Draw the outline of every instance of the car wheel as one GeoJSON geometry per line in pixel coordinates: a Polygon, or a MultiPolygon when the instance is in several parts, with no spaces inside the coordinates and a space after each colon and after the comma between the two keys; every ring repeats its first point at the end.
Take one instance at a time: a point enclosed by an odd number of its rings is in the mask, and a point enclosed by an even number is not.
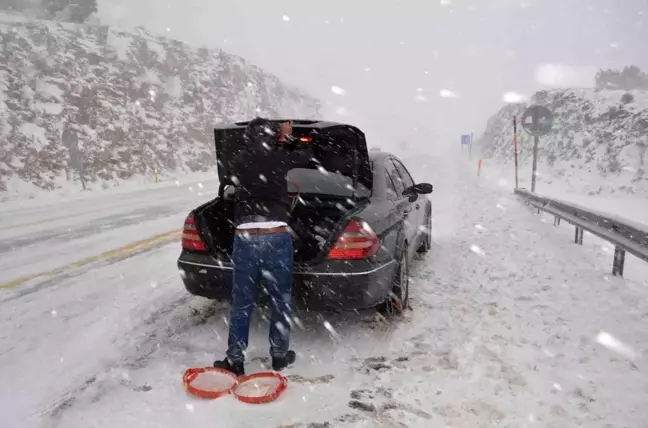
{"type": "Polygon", "coordinates": [[[424,253],[428,252],[431,248],[432,244],[432,221],[431,208],[428,208],[425,218],[426,223],[425,228],[426,226],[425,234],[424,238],[420,246],[417,251],[420,253],[424,253]]]}
{"type": "Polygon", "coordinates": [[[401,314],[408,308],[409,302],[409,267],[406,250],[404,250],[393,278],[393,287],[386,300],[378,307],[378,311],[385,316],[393,316],[401,314]]]}

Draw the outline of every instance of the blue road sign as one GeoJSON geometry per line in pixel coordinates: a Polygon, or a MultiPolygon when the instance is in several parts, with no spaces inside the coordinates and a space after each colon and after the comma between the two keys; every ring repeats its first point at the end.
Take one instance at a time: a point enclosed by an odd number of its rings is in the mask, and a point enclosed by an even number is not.
{"type": "Polygon", "coordinates": [[[461,143],[462,145],[466,145],[470,144],[471,140],[471,136],[469,135],[462,135],[461,138],[461,143]]]}

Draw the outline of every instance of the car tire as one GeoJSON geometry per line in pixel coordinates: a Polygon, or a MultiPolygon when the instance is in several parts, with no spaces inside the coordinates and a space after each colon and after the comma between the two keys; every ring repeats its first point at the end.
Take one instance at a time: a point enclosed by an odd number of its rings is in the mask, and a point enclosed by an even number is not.
{"type": "MultiPolygon", "coordinates": [[[[402,314],[409,306],[409,264],[407,256],[407,250],[403,250],[392,282],[393,286],[386,300],[377,307],[379,313],[386,317],[392,317],[402,314]]],[[[408,248],[406,244],[404,248],[408,248]]]]}
{"type": "Polygon", "coordinates": [[[432,223],[431,206],[427,210],[425,218],[426,226],[426,230],[425,235],[417,251],[419,253],[426,253],[431,250],[432,242],[432,223]]]}

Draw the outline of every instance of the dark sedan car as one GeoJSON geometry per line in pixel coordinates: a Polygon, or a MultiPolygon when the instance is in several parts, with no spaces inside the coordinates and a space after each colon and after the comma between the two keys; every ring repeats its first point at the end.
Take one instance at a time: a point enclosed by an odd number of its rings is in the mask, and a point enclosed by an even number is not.
{"type": "MultiPolygon", "coordinates": [[[[364,134],[356,127],[337,123],[314,121],[293,121],[294,134],[302,145],[312,145],[320,160],[319,167],[293,169],[288,174],[287,198],[291,206],[291,226],[295,240],[294,291],[296,303],[300,306],[317,310],[350,310],[376,307],[386,313],[399,313],[407,307],[409,295],[408,264],[416,252],[427,252],[431,247],[432,205],[425,195],[432,192],[432,185],[425,183],[416,184],[406,168],[396,157],[381,151],[368,151],[364,134]]],[[[218,197],[192,211],[185,221],[182,243],[183,250],[177,262],[186,288],[191,294],[219,300],[229,300],[233,269],[230,257],[234,240],[233,209],[236,188],[222,183],[232,182],[227,178],[236,175],[229,165],[229,160],[240,150],[245,150],[242,137],[247,121],[215,129],[215,137],[219,176],[221,184],[218,197]]]]}

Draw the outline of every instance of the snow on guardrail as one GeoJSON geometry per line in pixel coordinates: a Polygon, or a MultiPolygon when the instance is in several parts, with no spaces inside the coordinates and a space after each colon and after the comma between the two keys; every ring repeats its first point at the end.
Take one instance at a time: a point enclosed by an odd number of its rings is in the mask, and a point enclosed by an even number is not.
{"type": "Polygon", "coordinates": [[[517,188],[513,191],[517,196],[521,197],[532,206],[555,216],[554,224],[558,225],[562,219],[575,226],[575,243],[582,245],[584,230],[615,245],[615,249],[613,265],[613,276],[623,276],[625,260],[625,253],[627,252],[648,263],[648,227],[614,216],[602,213],[563,201],[542,196],[524,189],[517,188]]]}

